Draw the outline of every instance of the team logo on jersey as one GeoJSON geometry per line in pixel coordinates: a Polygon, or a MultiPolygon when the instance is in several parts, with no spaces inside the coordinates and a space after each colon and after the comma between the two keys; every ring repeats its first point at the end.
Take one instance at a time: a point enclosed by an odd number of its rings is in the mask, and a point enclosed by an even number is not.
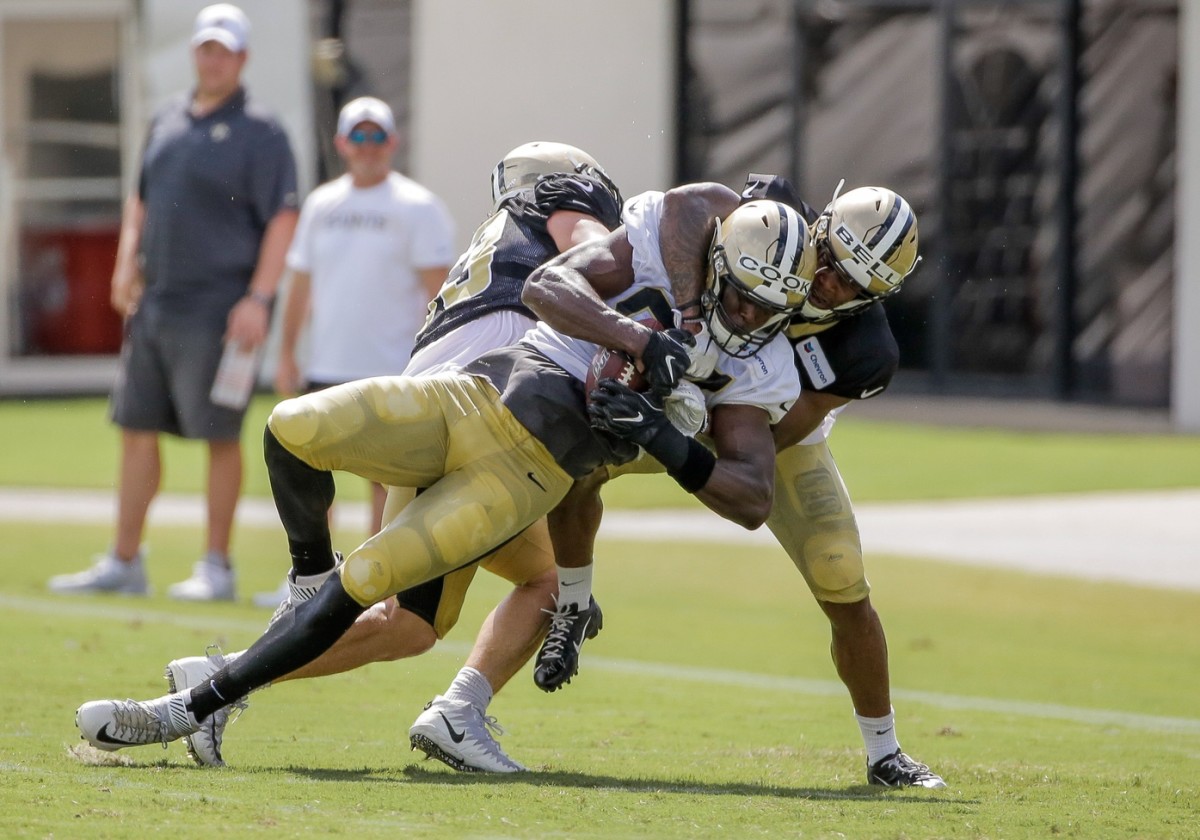
{"type": "Polygon", "coordinates": [[[231,135],[231,130],[228,124],[221,122],[213,125],[210,130],[210,139],[214,142],[221,142],[227,139],[231,135]]]}
{"type": "Polygon", "coordinates": [[[822,390],[835,382],[837,377],[830,364],[817,338],[812,337],[796,344],[794,348],[815,389],[822,390]]]}

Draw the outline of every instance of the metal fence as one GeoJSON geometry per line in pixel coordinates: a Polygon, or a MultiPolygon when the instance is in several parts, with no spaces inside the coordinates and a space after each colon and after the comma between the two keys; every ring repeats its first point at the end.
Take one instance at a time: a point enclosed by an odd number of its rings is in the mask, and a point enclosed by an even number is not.
{"type": "Polygon", "coordinates": [[[876,0],[867,3],[824,0],[680,0],[678,178],[740,184],[749,170],[788,174],[814,206],[823,207],[839,177],[852,186],[881,182],[905,194],[919,214],[925,263],[887,307],[902,353],[902,385],[945,393],[1004,393],[1163,406],[1169,395],[1177,40],[1177,3],[1062,0],[876,0]]]}

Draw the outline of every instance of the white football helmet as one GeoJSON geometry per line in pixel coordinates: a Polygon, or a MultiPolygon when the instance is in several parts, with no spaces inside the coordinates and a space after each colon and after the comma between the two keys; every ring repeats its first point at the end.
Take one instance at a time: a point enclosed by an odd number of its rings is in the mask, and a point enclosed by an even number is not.
{"type": "Polygon", "coordinates": [[[730,355],[740,358],[751,356],[783,329],[794,314],[798,313],[807,299],[817,264],[816,250],[808,227],[795,209],[776,201],[756,200],[740,205],[722,221],[718,219],[710,251],[707,281],[701,300],[705,320],[715,342],[730,355]],[[730,319],[721,302],[726,286],[732,286],[739,295],[771,313],[765,324],[751,330],[738,326],[730,319]]]}
{"type": "Polygon", "coordinates": [[[508,152],[494,168],[491,177],[493,209],[497,209],[502,201],[514,194],[535,185],[539,178],[545,175],[561,173],[578,173],[588,175],[598,180],[614,194],[619,208],[623,203],[619,190],[598,162],[588,153],[571,145],[547,141],[535,141],[520,145],[508,152]]]}
{"type": "Polygon", "coordinates": [[[892,190],[880,187],[861,187],[839,196],[844,180],[838,184],[832,200],[813,225],[813,237],[817,250],[825,263],[858,290],[858,297],[832,309],[822,309],[807,301],[801,311],[801,319],[808,323],[828,323],[853,315],[860,309],[899,291],[904,280],[919,263],[917,218],[907,201],[892,190]]]}

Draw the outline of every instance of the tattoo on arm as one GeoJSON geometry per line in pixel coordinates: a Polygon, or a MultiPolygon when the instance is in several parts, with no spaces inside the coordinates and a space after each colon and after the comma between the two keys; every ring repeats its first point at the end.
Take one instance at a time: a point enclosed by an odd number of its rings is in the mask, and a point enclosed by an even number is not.
{"type": "Polygon", "coordinates": [[[685,304],[699,300],[704,281],[704,270],[707,245],[713,235],[714,225],[707,202],[692,200],[681,200],[673,204],[663,216],[660,231],[661,255],[671,283],[673,296],[680,309],[685,304]]]}

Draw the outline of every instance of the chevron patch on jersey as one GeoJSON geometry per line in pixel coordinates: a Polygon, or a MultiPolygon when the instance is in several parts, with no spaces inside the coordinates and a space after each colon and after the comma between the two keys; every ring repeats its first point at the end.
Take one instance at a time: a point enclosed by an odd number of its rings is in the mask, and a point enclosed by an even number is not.
{"type": "Polygon", "coordinates": [[[800,359],[809,378],[816,390],[822,390],[835,382],[837,378],[836,374],[829,363],[819,341],[816,337],[811,337],[795,344],[794,349],[800,359]]]}

